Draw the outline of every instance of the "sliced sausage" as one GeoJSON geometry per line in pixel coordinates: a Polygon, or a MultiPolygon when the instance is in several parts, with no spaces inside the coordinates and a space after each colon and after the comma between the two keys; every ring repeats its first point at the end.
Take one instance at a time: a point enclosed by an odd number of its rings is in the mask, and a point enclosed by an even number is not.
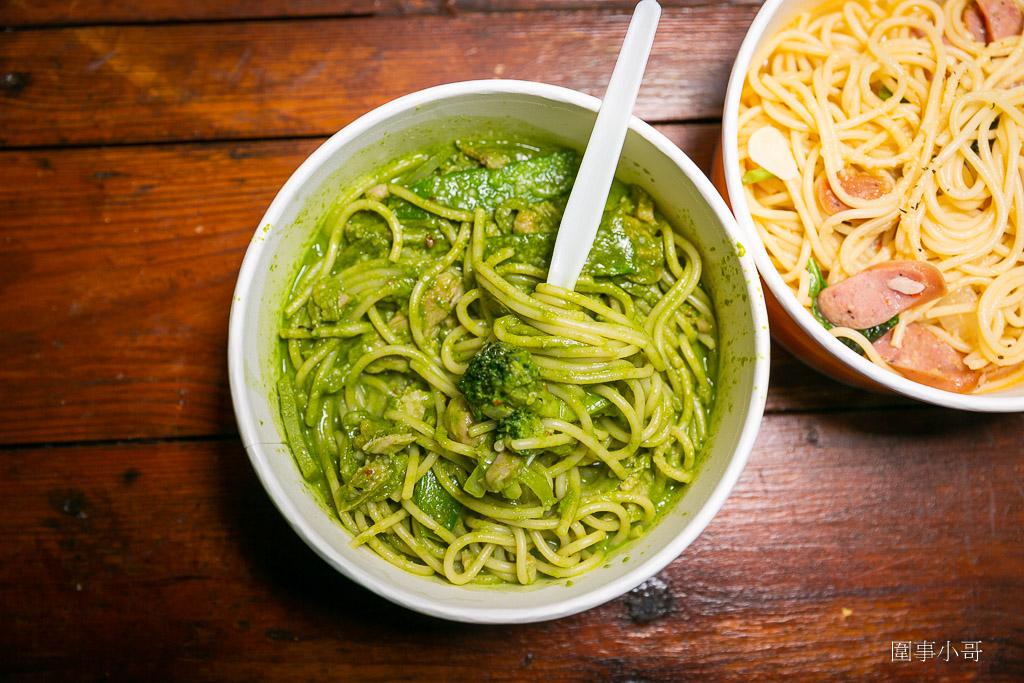
{"type": "Polygon", "coordinates": [[[969,3],[963,11],[962,18],[968,31],[975,41],[983,44],[987,44],[987,35],[984,18],[976,3],[969,3]]]}
{"type": "Polygon", "coordinates": [[[826,175],[818,180],[816,187],[816,192],[820,206],[824,211],[826,215],[831,215],[851,208],[839,199],[832,189],[826,175]]]}
{"type": "Polygon", "coordinates": [[[990,41],[996,41],[1009,36],[1020,35],[1024,26],[1024,18],[1018,5],[1012,0],[977,0],[979,8],[984,19],[990,41]]]}
{"type": "Polygon", "coordinates": [[[907,378],[928,386],[956,393],[969,393],[977,386],[981,378],[981,373],[970,369],[965,365],[961,354],[923,326],[912,323],[905,330],[900,349],[891,345],[893,329],[874,342],[873,346],[887,363],[907,378]]]}
{"type": "MultiPolygon", "coordinates": [[[[875,176],[864,173],[843,173],[838,176],[840,185],[847,194],[866,200],[873,200],[884,196],[892,190],[892,182],[885,177],[875,176]]],[[[818,181],[816,189],[819,202],[826,214],[831,215],[852,208],[843,202],[834,192],[826,176],[824,176],[818,181]]]]}
{"type": "Polygon", "coordinates": [[[920,261],[889,261],[872,266],[853,276],[823,289],[817,297],[818,309],[825,318],[834,325],[860,329],[870,328],[885,322],[906,309],[942,297],[947,293],[942,273],[933,265],[920,261]]]}

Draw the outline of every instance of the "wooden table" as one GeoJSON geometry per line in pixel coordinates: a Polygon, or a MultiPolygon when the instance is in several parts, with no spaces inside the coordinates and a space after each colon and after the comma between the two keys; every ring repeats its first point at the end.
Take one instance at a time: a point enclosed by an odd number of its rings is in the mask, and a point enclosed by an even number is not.
{"type": "MultiPolygon", "coordinates": [[[[401,94],[442,82],[497,77],[544,80],[601,96],[630,15],[629,0],[223,0],[219,2],[7,0],[0,5],[0,49],[0,451],[0,678],[68,680],[552,680],[1024,680],[1024,415],[974,415],[839,387],[775,347],[767,414],[749,464],[728,502],[699,539],[643,590],[565,620],[525,626],[483,627],[436,621],[394,606],[336,574],[290,531],[253,475],[233,422],[225,359],[228,310],[240,260],[260,217],[285,178],[329,135],[361,114],[401,94]]],[[[636,109],[709,171],[731,60],[760,3],[754,1],[668,0],[636,109]]]]}

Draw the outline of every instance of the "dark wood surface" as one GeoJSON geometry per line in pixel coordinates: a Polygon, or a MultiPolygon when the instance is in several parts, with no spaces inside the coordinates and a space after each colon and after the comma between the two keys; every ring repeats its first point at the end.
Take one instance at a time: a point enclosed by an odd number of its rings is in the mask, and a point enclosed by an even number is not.
{"type": "MultiPolygon", "coordinates": [[[[484,627],[441,622],[396,607],[337,575],[290,531],[256,480],[234,429],[225,363],[227,314],[238,266],[258,220],[283,181],[325,137],[374,106],[429,84],[497,76],[550,81],[600,96],[628,21],[632,2],[557,0],[324,0],[199,3],[176,0],[73,3],[15,0],[1,4],[0,81],[0,542],[0,677],[15,680],[548,680],[553,681],[1024,680],[1024,416],[958,413],[838,386],[775,347],[767,413],[748,466],[731,497],[704,533],[647,588],[582,614],[534,626],[484,627]],[[952,643],[980,640],[981,656],[892,662],[892,641],[952,643]]],[[[709,171],[730,63],[759,2],[668,1],[637,110],[709,171]]]]}

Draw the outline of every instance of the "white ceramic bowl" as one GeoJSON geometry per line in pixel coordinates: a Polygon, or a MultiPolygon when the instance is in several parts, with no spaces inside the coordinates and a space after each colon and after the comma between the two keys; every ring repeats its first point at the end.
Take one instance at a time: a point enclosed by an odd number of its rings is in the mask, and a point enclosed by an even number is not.
{"type": "Polygon", "coordinates": [[[812,367],[846,384],[878,391],[898,393],[924,402],[957,409],[981,412],[1024,412],[1024,385],[988,394],[966,395],[944,391],[909,380],[877,366],[848,348],[825,330],[799,302],[779,274],[759,238],[745,201],[738,158],[738,113],[743,86],[753,58],[763,43],[793,20],[799,12],[813,9],[821,5],[821,0],[766,0],[746,34],[732,69],[724,107],[722,137],[722,163],[715,173],[715,184],[727,195],[745,243],[749,244],[762,279],[767,286],[765,293],[773,336],[796,356],[812,367]]]}
{"type": "Polygon", "coordinates": [[[698,477],[670,512],[634,544],[612,556],[606,565],[569,582],[542,583],[533,587],[482,588],[456,587],[436,578],[423,579],[397,569],[365,548],[350,549],[348,533],[308,490],[284,441],[276,396],[275,348],[282,306],[313,231],[332,195],[344,184],[388,160],[445,141],[497,127],[504,132],[539,137],[583,150],[593,125],[599,100],[561,87],[527,82],[493,80],[442,85],[408,95],[370,112],[336,134],[308,158],[281,189],[257,229],[241,268],[230,316],[229,365],[231,388],[241,437],[260,480],[287,521],[317,553],[346,576],[394,602],[430,615],[465,622],[508,623],[539,621],[576,613],[617,597],[666,567],[705,527],[724,502],[745,464],[761,420],[767,390],[769,343],[766,312],[754,264],[738,239],[734,220],[713,186],[671,141],[634,117],[617,173],[622,179],[641,183],[675,224],[685,230],[701,251],[720,323],[721,369],[708,449],[698,477]]]}

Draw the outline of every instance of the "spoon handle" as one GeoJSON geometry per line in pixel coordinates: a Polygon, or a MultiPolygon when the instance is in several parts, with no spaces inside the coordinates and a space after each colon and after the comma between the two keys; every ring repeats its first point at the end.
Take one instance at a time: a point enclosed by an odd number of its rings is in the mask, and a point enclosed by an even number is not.
{"type": "Polygon", "coordinates": [[[559,228],[547,282],[570,290],[574,288],[588,256],[601,220],[606,200],[615,172],[661,13],[657,0],[642,0],[635,8],[598,114],[559,228]]]}

